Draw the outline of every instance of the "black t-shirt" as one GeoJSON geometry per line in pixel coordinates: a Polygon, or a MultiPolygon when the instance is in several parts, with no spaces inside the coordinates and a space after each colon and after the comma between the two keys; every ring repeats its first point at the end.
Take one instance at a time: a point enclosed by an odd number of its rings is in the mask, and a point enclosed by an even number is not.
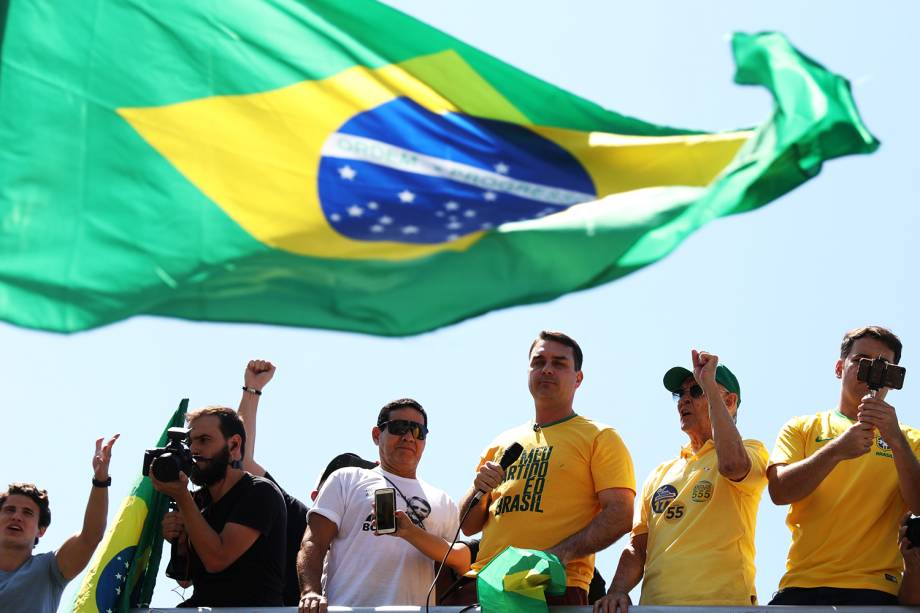
{"type": "Polygon", "coordinates": [[[260,534],[252,546],[227,568],[217,573],[208,573],[194,550],[190,545],[189,567],[194,589],[193,597],[179,605],[184,607],[199,606],[281,606],[285,563],[286,511],[283,498],[277,487],[269,480],[244,473],[243,478],[214,504],[206,500],[207,490],[200,490],[199,507],[207,523],[219,534],[227,523],[236,523],[258,530],[260,534]]]}
{"type": "Polygon", "coordinates": [[[299,581],[296,566],[296,561],[303,537],[308,524],[307,519],[308,508],[304,503],[287,493],[267,471],[264,476],[278,486],[284,498],[287,515],[286,548],[286,567],[283,596],[284,606],[298,606],[300,598],[299,581]]]}

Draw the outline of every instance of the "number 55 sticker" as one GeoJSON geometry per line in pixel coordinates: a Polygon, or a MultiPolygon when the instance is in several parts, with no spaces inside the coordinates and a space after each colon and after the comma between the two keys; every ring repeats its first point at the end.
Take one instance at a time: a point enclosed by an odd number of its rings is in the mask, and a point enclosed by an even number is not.
{"type": "Polygon", "coordinates": [[[670,506],[666,510],[664,519],[674,521],[681,519],[685,514],[686,509],[683,504],[678,503],[670,506]]]}

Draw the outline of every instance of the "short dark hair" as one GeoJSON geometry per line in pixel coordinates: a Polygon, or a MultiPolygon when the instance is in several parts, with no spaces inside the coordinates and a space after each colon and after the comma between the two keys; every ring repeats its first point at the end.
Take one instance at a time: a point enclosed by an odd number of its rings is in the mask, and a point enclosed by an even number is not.
{"type": "Polygon", "coordinates": [[[840,359],[846,358],[849,354],[855,341],[861,338],[870,337],[880,341],[893,351],[894,355],[894,363],[898,364],[900,360],[902,351],[902,344],[900,340],[892,331],[880,326],[865,326],[851,330],[844,335],[841,345],[840,359]]]}
{"type": "MultiPolygon", "coordinates": [[[[10,495],[18,495],[28,497],[38,506],[39,512],[38,524],[39,528],[47,528],[51,522],[50,504],[48,494],[46,490],[37,488],[36,484],[15,482],[8,485],[7,491],[0,493],[0,506],[2,506],[10,495]]],[[[39,543],[37,537],[35,543],[39,543]]]]}
{"type": "Polygon", "coordinates": [[[408,408],[416,410],[422,414],[424,420],[424,424],[427,428],[428,422],[427,414],[421,404],[415,400],[410,398],[403,398],[389,402],[380,409],[377,420],[377,426],[379,427],[389,420],[390,415],[393,411],[404,408],[408,408]]]}
{"type": "Polygon", "coordinates": [[[346,452],[337,456],[331,460],[325,469],[320,478],[316,489],[319,490],[331,473],[342,468],[351,467],[357,467],[365,469],[372,469],[376,467],[377,463],[372,461],[366,460],[354,453],[350,452],[346,452]]]}
{"type": "Polygon", "coordinates": [[[539,340],[549,340],[557,342],[571,348],[573,352],[574,366],[575,371],[581,371],[583,362],[583,353],[578,343],[572,338],[566,334],[558,331],[552,331],[542,330],[539,334],[537,339],[532,342],[528,354],[529,359],[534,347],[539,340]]]}
{"type": "Polygon", "coordinates": [[[238,435],[241,437],[240,456],[241,460],[245,457],[246,435],[244,423],[235,410],[226,407],[216,406],[206,406],[190,412],[186,416],[186,423],[190,425],[197,418],[207,416],[216,416],[219,420],[219,427],[225,439],[228,439],[234,435],[238,435]]]}

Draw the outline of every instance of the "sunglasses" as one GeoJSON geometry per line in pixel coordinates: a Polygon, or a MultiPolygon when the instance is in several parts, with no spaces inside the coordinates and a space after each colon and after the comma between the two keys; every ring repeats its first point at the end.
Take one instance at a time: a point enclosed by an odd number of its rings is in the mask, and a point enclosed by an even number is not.
{"type": "Polygon", "coordinates": [[[388,430],[392,435],[401,436],[410,431],[415,440],[425,440],[428,433],[428,428],[423,424],[417,422],[406,420],[392,420],[381,423],[378,427],[382,430],[388,430]]]}
{"type": "Polygon", "coordinates": [[[689,393],[690,397],[697,399],[704,395],[703,389],[697,384],[695,384],[690,387],[686,389],[682,389],[672,392],[673,397],[674,401],[679,401],[685,394],[689,393]]]}

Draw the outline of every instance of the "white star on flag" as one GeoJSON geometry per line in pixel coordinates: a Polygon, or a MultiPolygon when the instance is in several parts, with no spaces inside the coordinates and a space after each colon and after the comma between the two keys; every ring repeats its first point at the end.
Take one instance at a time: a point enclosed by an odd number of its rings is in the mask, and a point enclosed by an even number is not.
{"type": "Polygon", "coordinates": [[[456,230],[462,227],[462,223],[456,221],[452,221],[446,225],[446,228],[450,230],[456,230]]]}
{"type": "Polygon", "coordinates": [[[383,216],[379,218],[379,223],[384,225],[388,225],[392,223],[393,221],[392,217],[387,216],[383,216]]]}
{"type": "Polygon", "coordinates": [[[371,231],[375,233],[379,233],[383,231],[384,230],[384,226],[377,224],[374,225],[370,227],[371,231]]]}
{"type": "Polygon", "coordinates": [[[494,166],[495,171],[500,174],[507,174],[510,170],[509,166],[502,162],[500,162],[494,166]]]}
{"type": "Polygon", "coordinates": [[[330,214],[330,218],[333,222],[337,222],[341,220],[341,216],[337,213],[330,214]]]}
{"type": "Polygon", "coordinates": [[[464,216],[468,218],[471,218],[476,216],[476,212],[474,210],[470,209],[471,210],[467,210],[464,212],[464,216]]]}
{"type": "Polygon", "coordinates": [[[356,177],[357,173],[354,169],[347,165],[339,168],[338,171],[342,179],[351,181],[356,177]]]}
{"type": "Polygon", "coordinates": [[[404,190],[398,194],[400,201],[404,203],[412,203],[415,199],[415,194],[408,190],[404,190]]]}
{"type": "Polygon", "coordinates": [[[348,214],[353,217],[360,217],[363,213],[363,209],[356,205],[353,205],[347,209],[348,214]]]}
{"type": "Polygon", "coordinates": [[[116,579],[119,579],[119,581],[122,577],[122,575],[118,573],[115,574],[116,579]]]}
{"type": "Polygon", "coordinates": [[[402,233],[405,234],[417,234],[419,230],[418,227],[409,225],[411,226],[406,226],[402,228],[402,233]]]}
{"type": "Polygon", "coordinates": [[[445,204],[445,209],[451,211],[456,210],[459,208],[459,204],[454,201],[450,201],[445,204]]]}
{"type": "Polygon", "coordinates": [[[497,196],[494,192],[490,191],[486,191],[483,195],[485,199],[486,200],[491,202],[496,200],[497,196]]]}
{"type": "Polygon", "coordinates": [[[371,210],[377,210],[379,206],[377,202],[372,201],[367,203],[367,208],[371,210]]]}

